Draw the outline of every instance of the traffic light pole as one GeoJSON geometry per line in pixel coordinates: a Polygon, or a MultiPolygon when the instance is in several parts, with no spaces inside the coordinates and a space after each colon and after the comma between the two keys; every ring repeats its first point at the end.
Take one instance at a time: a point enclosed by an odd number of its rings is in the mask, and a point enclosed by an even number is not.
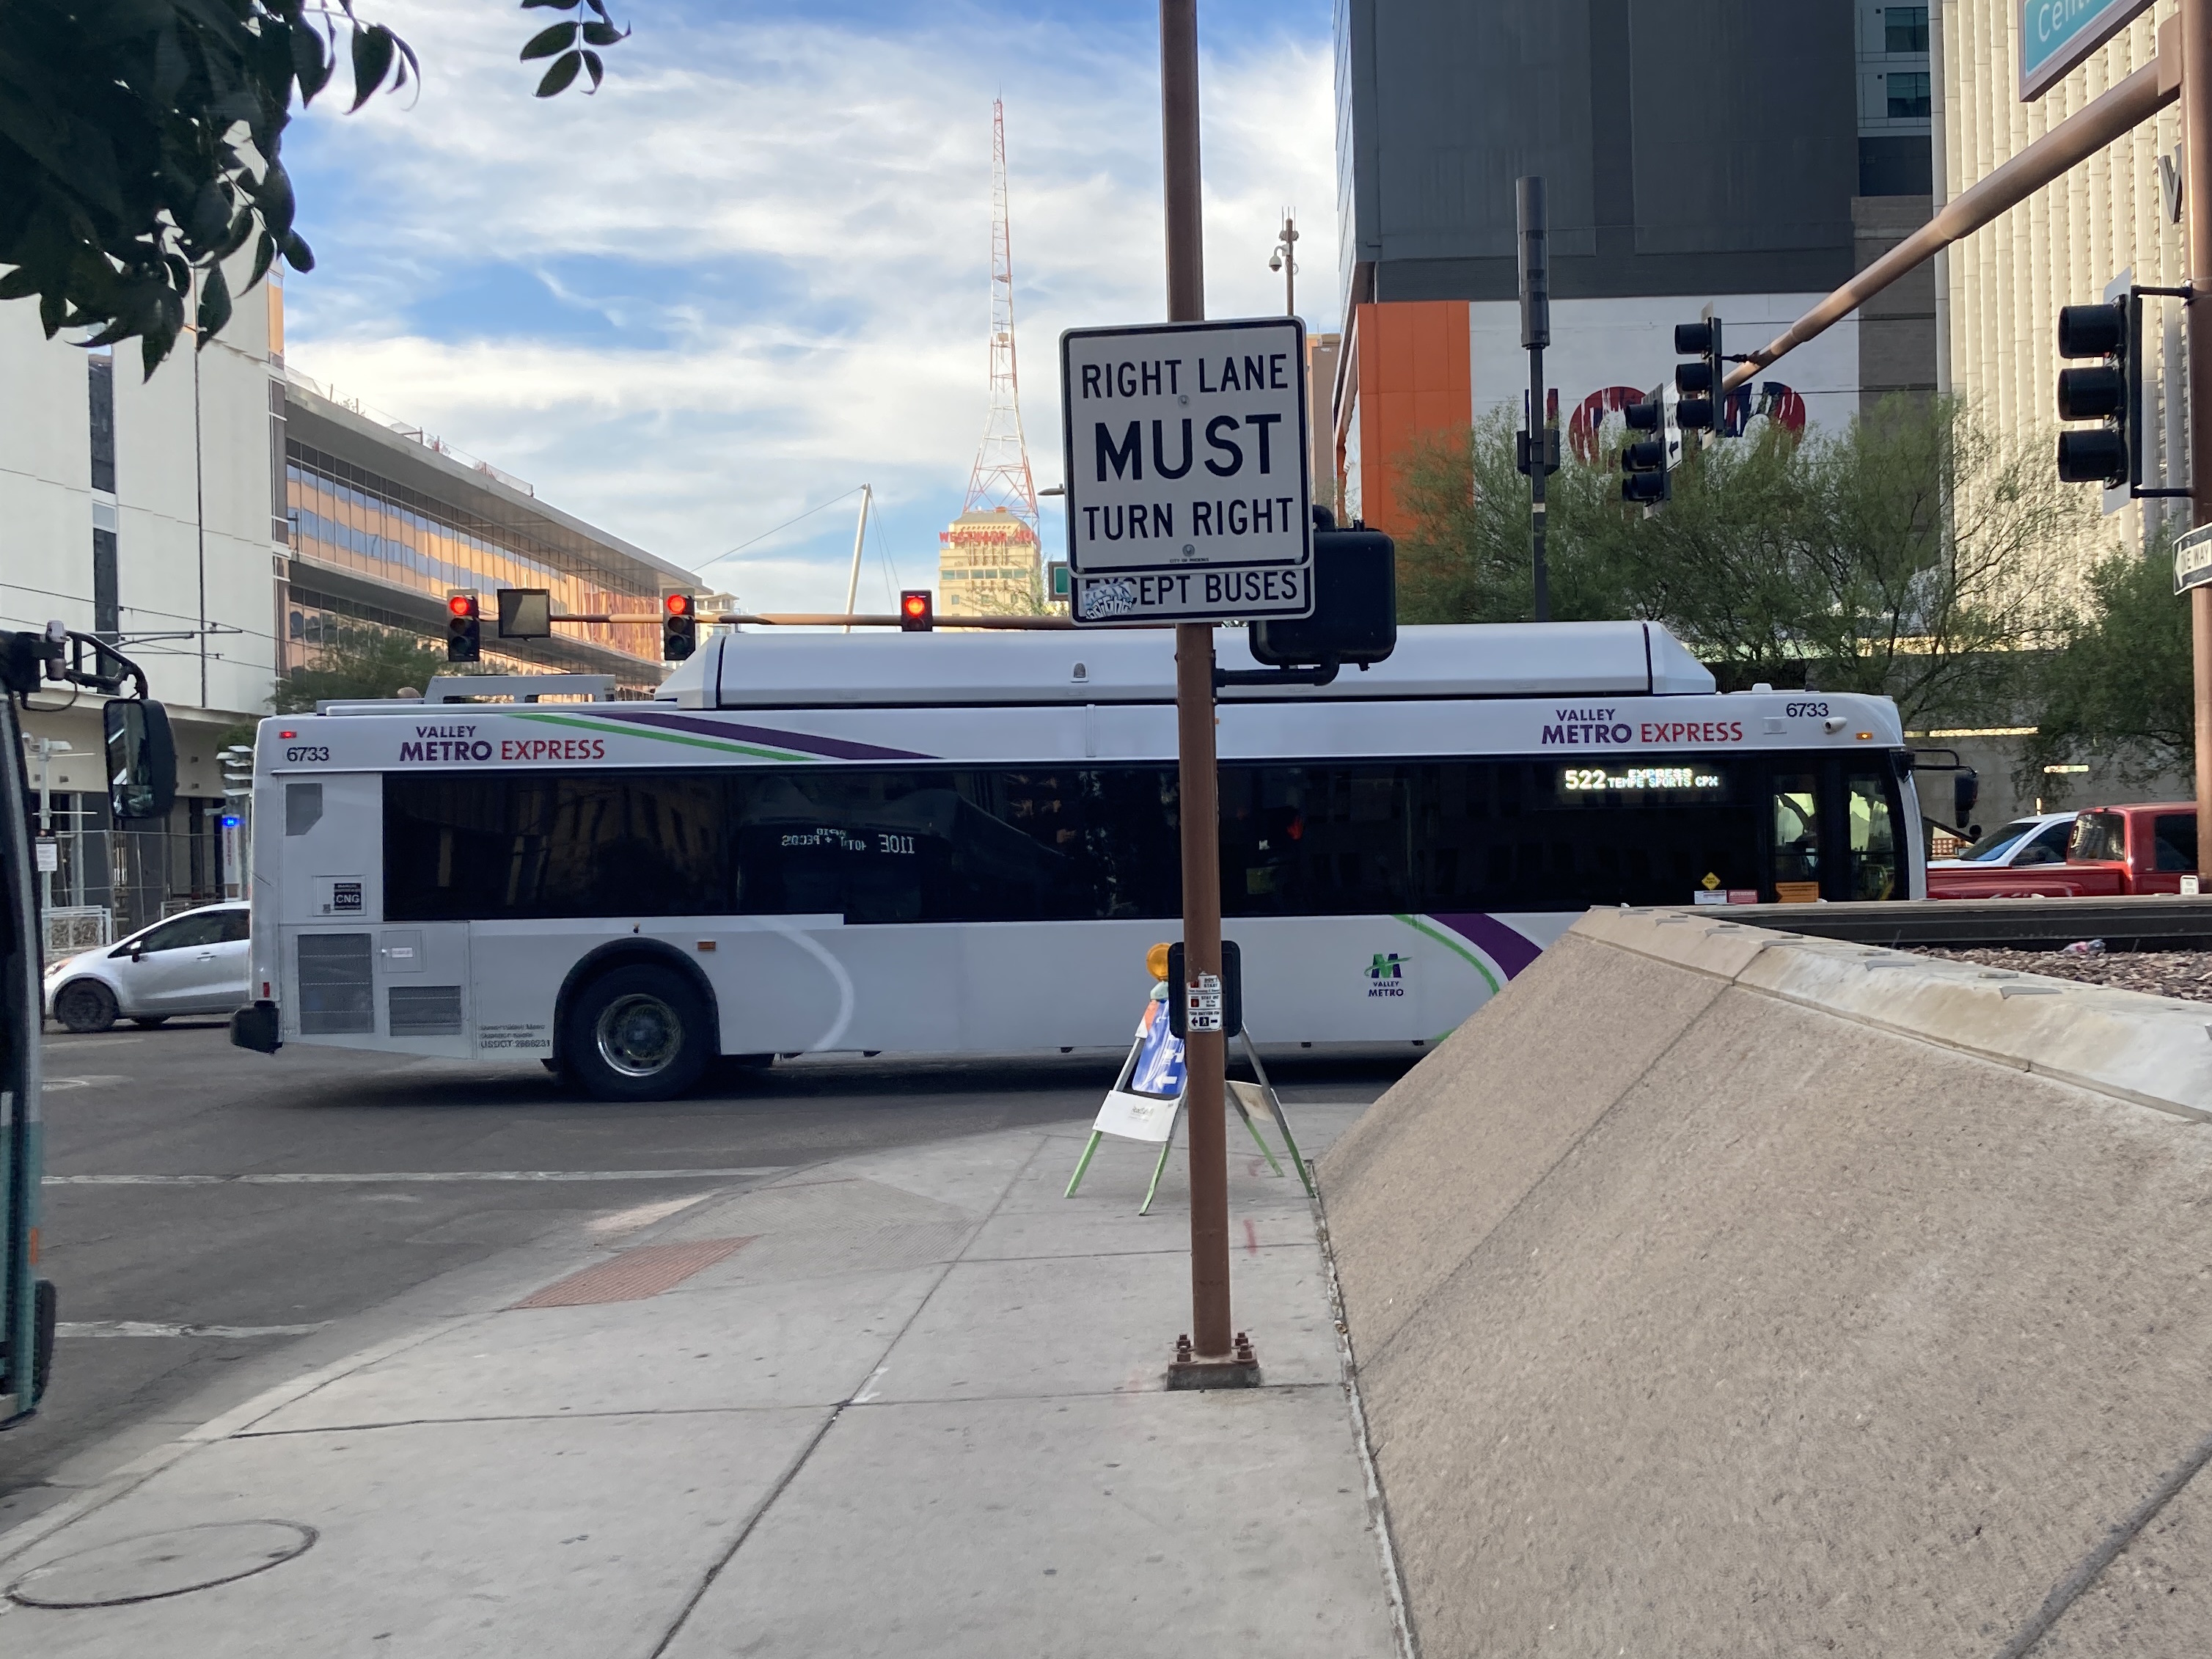
{"type": "MultiPolygon", "coordinates": [[[[1233,1385],[1257,1381],[1249,1351],[1232,1330],[1229,1276],[1231,1256],[1226,1193],[1225,1032],[1192,1030],[1186,1039],[1185,1100],[1190,1183],[1192,1325],[1170,1366],[1170,1387],[1233,1385]]],[[[1176,628],[1183,955],[1186,978],[1222,975],[1213,629],[1209,623],[1176,628]]],[[[1196,0],[1160,0],[1161,60],[1168,316],[1170,322],[1200,321],[1205,318],[1196,0]]],[[[1170,996],[1187,998],[1188,986],[1170,986],[1170,996]]]]}
{"type": "MultiPolygon", "coordinates": [[[[2189,380],[2190,485],[2194,491],[2191,523],[2201,526],[2212,520],[2212,0],[2183,0],[2179,10],[2185,223],[2191,298],[2187,306],[2189,380]]],[[[2191,608],[2196,798],[2200,849],[2212,819],[2212,588],[2199,586],[2189,592],[2191,608]]]]}
{"type": "MultiPolygon", "coordinates": [[[[1843,319],[1948,245],[1974,232],[2143,123],[2178,97],[2182,106],[2185,234],[2192,293],[2188,309],[2190,473],[2193,525],[2212,524],[2212,0],[2181,0],[2177,16],[2160,27],[2159,56],[2117,82],[1945,204],[1929,222],[1798,319],[1786,331],[1730,371],[1725,385],[1730,390],[1843,319]]],[[[2197,811],[2199,825],[2212,824],[2212,586],[2191,589],[2197,811]]]]}
{"type": "Polygon", "coordinates": [[[1547,482],[1551,463],[1551,433],[1547,418],[1547,390],[1543,369],[1544,354],[1549,337],[1547,222],[1544,179],[1532,174],[1516,180],[1516,210],[1522,345],[1528,355],[1529,375],[1528,412],[1522,453],[1531,488],[1531,543],[1534,621],[1541,623],[1550,621],[1547,547],[1547,482]]]}

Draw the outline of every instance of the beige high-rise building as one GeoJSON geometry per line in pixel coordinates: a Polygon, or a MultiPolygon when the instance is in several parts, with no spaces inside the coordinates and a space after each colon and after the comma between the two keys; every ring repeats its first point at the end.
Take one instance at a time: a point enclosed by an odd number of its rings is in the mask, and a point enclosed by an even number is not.
{"type": "Polygon", "coordinates": [[[1030,525],[1013,514],[999,510],[964,513],[940,534],[941,550],[936,607],[939,617],[1025,615],[1042,612],[1044,606],[1039,542],[1030,525]]]}
{"type": "MultiPolygon", "coordinates": [[[[2186,281],[2182,228],[2172,220],[2161,190],[2160,156],[2178,165],[2179,106],[2174,105],[1938,258],[1938,351],[1944,388],[1967,398],[2002,432],[2056,431],[2057,317],[2059,307],[2112,298],[2131,279],[2137,285],[2179,285],[2186,281]]],[[[2156,55],[2159,27],[2177,13],[2177,0],[2159,0],[2081,66],[2033,103],[2019,99],[2019,0],[1945,0],[1931,33],[1938,203],[1955,196],[2156,55]]],[[[2147,300],[2145,319],[2151,446],[2143,468],[2145,487],[2175,485],[2186,476],[2185,355],[2179,301],[2147,300]]],[[[2106,493],[2100,533],[2081,551],[2081,564],[2118,542],[2138,547],[2174,511],[2178,527],[2186,503],[2130,500],[2124,491],[2106,493]]]]}

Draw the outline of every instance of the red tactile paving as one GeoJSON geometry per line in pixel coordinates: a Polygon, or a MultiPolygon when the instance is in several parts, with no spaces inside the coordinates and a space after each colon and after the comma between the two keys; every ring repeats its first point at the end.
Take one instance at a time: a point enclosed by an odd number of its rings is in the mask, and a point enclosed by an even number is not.
{"type": "Polygon", "coordinates": [[[513,1306],[518,1309],[576,1306],[647,1298],[663,1291],[722,1260],[751,1241],[750,1237],[733,1237],[636,1247],[622,1252],[612,1260],[578,1271],[545,1287],[513,1306]]]}

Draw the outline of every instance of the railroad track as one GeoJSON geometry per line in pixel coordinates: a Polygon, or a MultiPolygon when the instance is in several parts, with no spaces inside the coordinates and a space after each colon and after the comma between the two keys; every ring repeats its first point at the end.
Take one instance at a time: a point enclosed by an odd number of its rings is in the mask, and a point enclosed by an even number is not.
{"type": "Polygon", "coordinates": [[[2212,949],[2212,896],[2153,896],[2110,898],[1957,900],[1715,907],[1698,913],[1717,919],[1822,938],[1877,945],[2002,946],[2051,949],[2080,940],[2101,939],[2112,950],[2212,949]]]}

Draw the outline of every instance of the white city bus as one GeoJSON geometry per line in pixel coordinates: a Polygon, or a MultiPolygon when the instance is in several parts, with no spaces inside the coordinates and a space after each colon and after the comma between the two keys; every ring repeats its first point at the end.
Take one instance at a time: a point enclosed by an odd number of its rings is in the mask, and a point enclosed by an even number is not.
{"type": "MultiPolygon", "coordinates": [[[[1121,1045],[1146,994],[1146,948],[1176,933],[1180,907],[1171,635],[1132,632],[712,636],[650,702],[359,704],[261,722],[255,781],[252,948],[258,1001],[237,1026],[248,1047],[289,1041],[559,1067],[604,1097],[657,1098],[690,1086],[710,1057],[853,1051],[1002,1053],[1121,1045]]],[[[1925,891],[1918,811],[1896,708],[1880,698],[1763,690],[1717,696],[1711,674],[1656,625],[1408,627],[1390,660],[1326,687],[1231,688],[1219,709],[1221,872],[1226,934],[1242,945],[1247,1025],[1262,1044],[1424,1044],[1450,1031],[1593,904],[1913,897],[1925,891]]],[[[1252,667],[1240,631],[1220,632],[1221,666],[1252,667]]]]}

